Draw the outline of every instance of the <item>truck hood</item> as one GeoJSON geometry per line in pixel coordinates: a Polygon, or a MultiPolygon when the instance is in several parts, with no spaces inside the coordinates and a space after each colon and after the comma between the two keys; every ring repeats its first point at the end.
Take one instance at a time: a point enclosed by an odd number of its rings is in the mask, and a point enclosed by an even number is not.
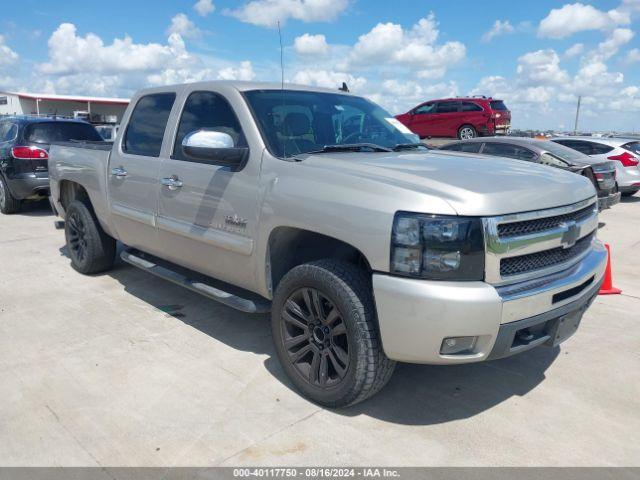
{"type": "MultiPolygon", "coordinates": [[[[409,190],[446,201],[458,215],[481,216],[501,215],[556,207],[574,203],[597,195],[589,179],[567,171],[523,161],[455,152],[434,151],[424,152],[407,152],[382,153],[363,152],[351,153],[331,153],[300,156],[304,164],[311,169],[320,169],[354,178],[350,181],[357,187],[359,180],[368,180],[392,188],[409,190]]],[[[407,210],[413,209],[409,204],[407,210]]]]}

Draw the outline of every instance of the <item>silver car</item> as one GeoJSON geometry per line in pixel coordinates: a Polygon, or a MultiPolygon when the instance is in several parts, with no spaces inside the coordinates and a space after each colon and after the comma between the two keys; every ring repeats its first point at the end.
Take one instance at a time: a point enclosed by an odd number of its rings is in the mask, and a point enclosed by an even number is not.
{"type": "Polygon", "coordinates": [[[615,161],[617,185],[623,196],[630,196],[640,191],[640,139],[629,137],[614,137],[608,138],[584,136],[563,137],[553,138],[552,141],[576,150],[597,160],[608,161],[615,161]]]}
{"type": "Polygon", "coordinates": [[[550,141],[524,137],[484,137],[454,142],[441,147],[442,150],[506,157],[548,165],[570,171],[586,177],[593,183],[598,195],[598,201],[600,210],[608,208],[618,203],[621,195],[616,188],[616,167],[615,162],[610,160],[598,161],[570,148],[550,141]]]}

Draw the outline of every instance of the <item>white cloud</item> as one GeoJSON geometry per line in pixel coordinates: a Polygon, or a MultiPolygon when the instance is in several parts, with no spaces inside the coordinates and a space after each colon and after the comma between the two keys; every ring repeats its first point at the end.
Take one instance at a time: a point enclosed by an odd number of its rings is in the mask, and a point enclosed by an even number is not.
{"type": "Polygon", "coordinates": [[[255,78],[255,73],[253,69],[252,65],[250,61],[242,61],[238,67],[228,67],[223,69],[219,71],[217,78],[221,80],[233,80],[250,81],[255,78]]]}
{"type": "Polygon", "coordinates": [[[325,56],[329,51],[329,46],[326,41],[326,37],[323,35],[311,35],[306,33],[301,36],[295,38],[294,43],[294,51],[300,55],[307,56],[325,56]]]}
{"type": "Polygon", "coordinates": [[[225,12],[244,22],[265,27],[275,27],[278,21],[283,24],[290,19],[299,20],[305,22],[325,22],[335,20],[348,6],[348,0],[252,0],[237,9],[225,12]]]}
{"type": "Polygon", "coordinates": [[[83,37],[78,35],[75,24],[63,23],[54,32],[48,40],[49,54],[49,61],[41,64],[37,67],[40,72],[47,74],[66,74],[87,72],[102,73],[142,72],[162,68],[168,64],[188,58],[181,35],[173,34],[169,37],[167,46],[157,43],[135,44],[129,35],[121,39],[115,38],[111,44],[105,45],[102,39],[95,34],[89,33],[83,37]]]}
{"type": "Polygon", "coordinates": [[[430,13],[426,18],[422,18],[410,29],[405,30],[401,25],[390,23],[379,23],[373,29],[359,37],[349,56],[349,63],[353,66],[377,66],[381,63],[388,65],[401,65],[419,69],[423,72],[423,76],[429,76],[428,71],[435,70],[440,74],[449,67],[459,62],[465,57],[466,51],[464,44],[456,41],[452,41],[441,44],[436,44],[439,33],[434,14],[430,13]]]}
{"type": "Polygon", "coordinates": [[[482,42],[490,42],[494,38],[501,35],[513,33],[515,30],[514,28],[508,20],[503,21],[499,20],[496,20],[493,25],[491,29],[483,34],[481,38],[482,42]]]}
{"type": "Polygon", "coordinates": [[[625,25],[630,23],[630,17],[627,9],[616,9],[606,12],[599,10],[592,6],[579,3],[572,4],[567,4],[560,8],[551,10],[549,14],[540,23],[538,29],[538,36],[543,37],[554,38],[558,39],[568,37],[577,32],[591,30],[605,30],[614,28],[619,25],[625,25]]]}
{"type": "Polygon", "coordinates": [[[367,82],[364,77],[357,77],[351,74],[342,72],[337,72],[332,70],[312,69],[303,69],[296,72],[292,80],[293,83],[304,85],[309,85],[333,89],[338,89],[345,81],[352,92],[357,92],[363,88],[367,82]]]}
{"type": "Polygon", "coordinates": [[[560,67],[560,59],[556,52],[551,49],[547,49],[528,53],[519,57],[516,71],[518,76],[518,84],[525,87],[551,85],[559,85],[567,83],[569,79],[568,73],[560,67]]]}
{"type": "Polygon", "coordinates": [[[584,44],[580,43],[576,43],[567,49],[564,53],[564,57],[568,58],[572,58],[579,55],[583,53],[584,49],[584,44]]]}
{"type": "Polygon", "coordinates": [[[205,17],[214,11],[215,7],[211,0],[198,0],[193,7],[194,9],[200,16],[205,17]]]}
{"type": "Polygon", "coordinates": [[[625,62],[629,64],[636,63],[640,62],[640,49],[636,48],[634,48],[629,51],[625,57],[625,62]]]}
{"type": "Polygon", "coordinates": [[[420,103],[430,99],[439,98],[455,97],[460,93],[456,82],[443,82],[432,84],[426,84],[413,81],[400,81],[393,79],[383,81],[380,91],[367,95],[370,99],[381,105],[394,114],[403,113],[420,103]]]}
{"type": "Polygon", "coordinates": [[[167,31],[168,34],[177,34],[185,38],[198,38],[203,34],[188,17],[185,13],[178,13],[171,19],[171,23],[167,31]]]}
{"type": "Polygon", "coordinates": [[[19,58],[18,54],[5,44],[5,39],[3,35],[0,35],[0,69],[10,65],[14,64],[19,58]]]}

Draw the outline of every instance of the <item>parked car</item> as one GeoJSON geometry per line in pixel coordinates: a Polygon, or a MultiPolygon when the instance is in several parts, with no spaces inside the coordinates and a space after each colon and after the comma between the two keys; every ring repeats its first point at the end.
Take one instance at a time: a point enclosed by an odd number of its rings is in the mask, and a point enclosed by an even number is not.
{"type": "Polygon", "coordinates": [[[120,257],[128,263],[245,312],[271,312],[272,335],[283,370],[302,393],[319,404],[336,407],[358,403],[380,390],[391,377],[396,361],[433,364],[458,364],[506,357],[542,345],[555,346],[573,334],[601,285],[608,254],[597,237],[598,215],[595,191],[589,180],[565,171],[503,159],[480,163],[474,156],[430,151],[419,143],[406,143],[413,135],[381,108],[363,98],[327,89],[248,82],[207,82],[142,90],[131,99],[114,145],[70,143],[52,146],[49,162],[53,208],[63,218],[70,264],[85,275],[111,269],[118,240],[125,244],[120,257]]]}
{"type": "Polygon", "coordinates": [[[550,141],[524,137],[501,137],[479,138],[454,142],[441,147],[441,150],[473,153],[494,156],[499,156],[543,164],[567,170],[585,177],[589,179],[595,187],[598,197],[598,205],[600,210],[609,208],[619,202],[621,196],[616,187],[616,170],[614,161],[599,161],[565,146],[550,141]]]}
{"type": "Polygon", "coordinates": [[[432,100],[419,105],[408,112],[395,117],[421,138],[432,137],[446,137],[464,139],[473,138],[479,136],[489,136],[509,133],[511,119],[511,113],[502,100],[484,97],[467,97],[463,98],[452,98],[437,100],[432,100]]]}
{"type": "Polygon", "coordinates": [[[621,196],[630,196],[640,191],[640,140],[632,138],[608,137],[569,136],[565,137],[551,138],[552,141],[578,151],[595,159],[604,161],[609,160],[615,162],[616,170],[616,179],[621,196]]]}
{"type": "Polygon", "coordinates": [[[49,193],[49,183],[47,162],[50,143],[54,141],[74,140],[101,140],[100,136],[92,126],[84,121],[37,117],[8,117],[0,120],[0,213],[9,214],[18,212],[24,200],[39,200],[47,197],[49,193]]]}

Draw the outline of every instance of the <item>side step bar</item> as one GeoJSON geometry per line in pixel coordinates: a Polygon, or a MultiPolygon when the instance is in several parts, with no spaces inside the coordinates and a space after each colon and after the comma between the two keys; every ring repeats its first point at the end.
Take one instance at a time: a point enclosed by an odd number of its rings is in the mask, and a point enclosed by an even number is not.
{"type": "Polygon", "coordinates": [[[270,302],[255,295],[248,292],[248,294],[257,297],[253,299],[245,298],[222,290],[202,281],[190,278],[187,276],[174,270],[170,269],[168,265],[162,265],[146,258],[144,254],[135,250],[123,250],[120,256],[122,260],[127,263],[159,277],[184,287],[195,292],[233,308],[248,313],[266,313],[270,311],[270,302]]]}

